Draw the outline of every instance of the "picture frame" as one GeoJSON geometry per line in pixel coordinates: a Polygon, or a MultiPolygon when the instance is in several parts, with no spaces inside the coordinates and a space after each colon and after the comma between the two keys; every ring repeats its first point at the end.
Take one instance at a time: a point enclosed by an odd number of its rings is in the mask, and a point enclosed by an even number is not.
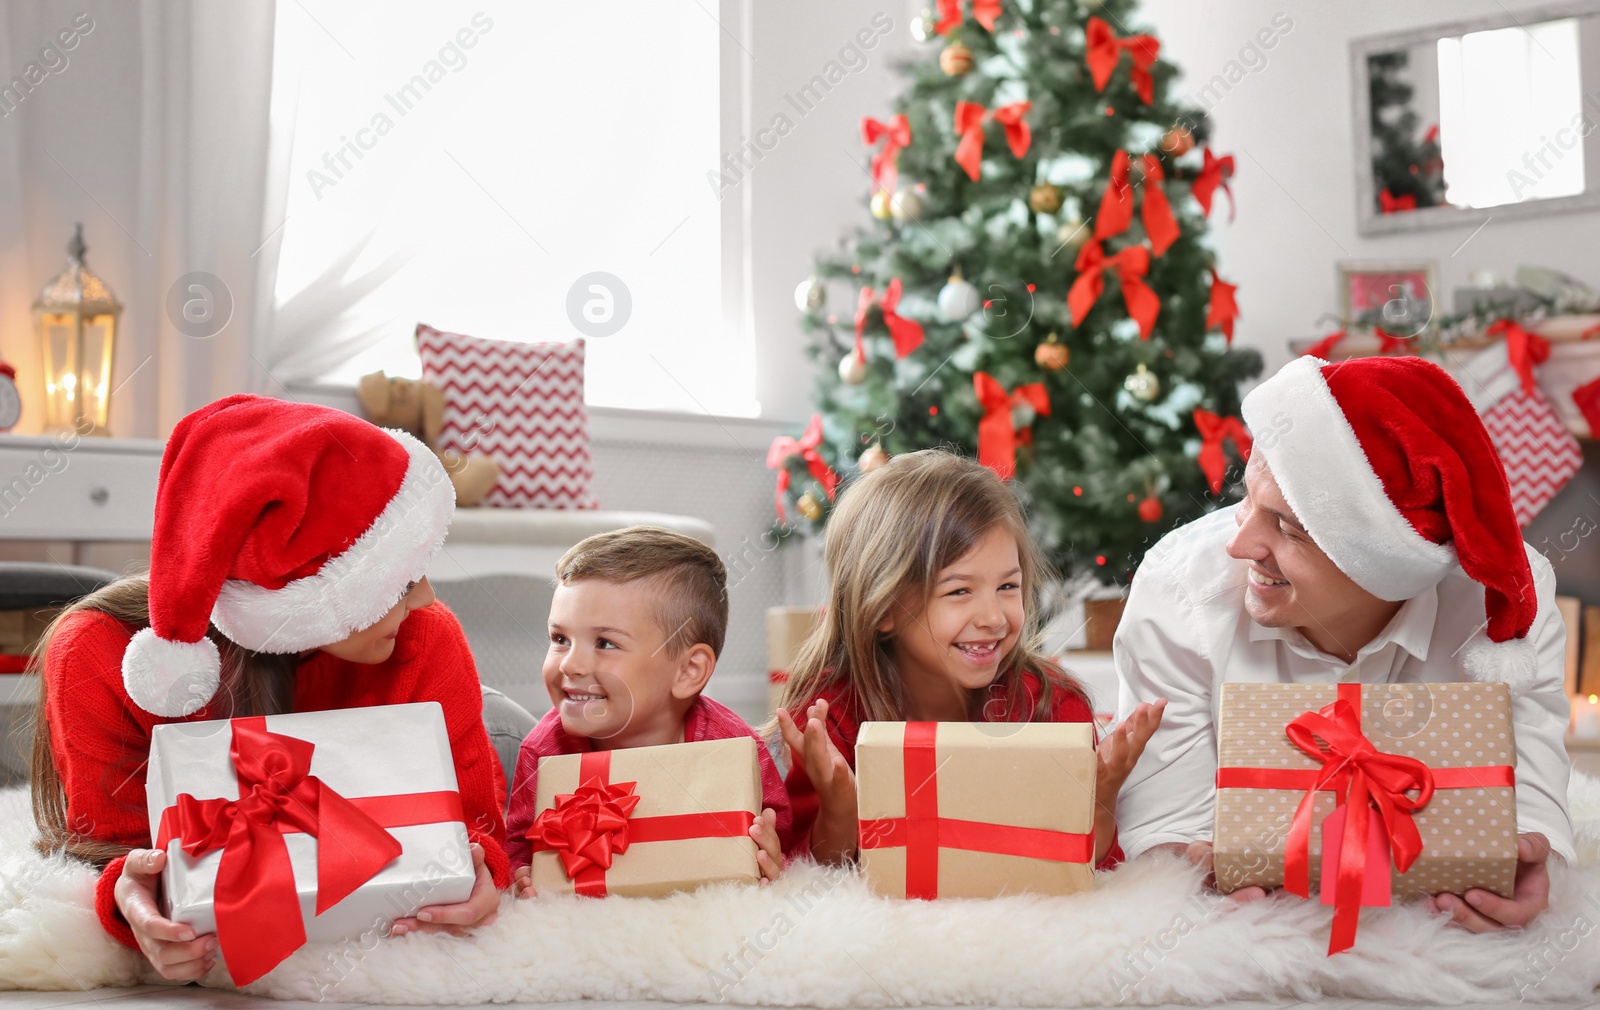
{"type": "Polygon", "coordinates": [[[1435,329],[1440,292],[1437,277],[1437,260],[1418,259],[1386,261],[1339,261],[1336,265],[1336,287],[1340,324],[1347,328],[1382,329],[1396,336],[1415,337],[1435,329]]]}

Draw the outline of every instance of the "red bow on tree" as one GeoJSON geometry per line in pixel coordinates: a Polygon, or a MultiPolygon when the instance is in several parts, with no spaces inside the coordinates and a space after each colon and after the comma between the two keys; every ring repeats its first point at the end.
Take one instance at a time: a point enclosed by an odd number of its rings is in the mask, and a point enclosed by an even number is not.
{"type": "Polygon", "coordinates": [[[1220,187],[1228,195],[1230,203],[1230,222],[1234,219],[1236,212],[1236,205],[1227,180],[1234,174],[1235,166],[1233,155],[1216,158],[1210,149],[1206,148],[1203,153],[1203,167],[1192,183],[1191,190],[1205,215],[1209,216],[1215,191],[1220,187]]]}
{"type": "Polygon", "coordinates": [[[1220,494],[1225,475],[1227,463],[1223,448],[1223,441],[1231,440],[1242,460],[1248,462],[1252,447],[1251,436],[1241,420],[1235,416],[1222,417],[1203,409],[1195,409],[1193,419],[1203,443],[1196,459],[1208,481],[1213,494],[1220,494]]]}
{"type": "Polygon", "coordinates": [[[1086,27],[1086,61],[1097,92],[1103,92],[1123,52],[1128,51],[1132,62],[1130,81],[1146,105],[1153,104],[1153,81],[1149,69],[1158,56],[1161,44],[1155,37],[1144,34],[1118,38],[1107,23],[1098,17],[1090,17],[1086,27]]]}
{"type": "Polygon", "coordinates": [[[1398,196],[1394,195],[1386,188],[1379,192],[1379,200],[1382,213],[1387,214],[1415,210],[1417,205],[1415,194],[1405,194],[1398,196]]]}
{"type": "Polygon", "coordinates": [[[1543,363],[1549,358],[1551,351],[1550,343],[1544,338],[1528,331],[1511,319],[1501,319],[1488,327],[1485,332],[1489,335],[1504,335],[1509,362],[1519,375],[1522,392],[1530,395],[1537,387],[1533,372],[1534,365],[1543,363]]]}
{"type": "Polygon", "coordinates": [[[1234,322],[1240,314],[1235,296],[1237,286],[1221,280],[1213,268],[1211,272],[1212,281],[1209,304],[1205,324],[1207,329],[1215,327],[1221,329],[1230,347],[1234,332],[1234,322]]]}
{"type": "Polygon", "coordinates": [[[1595,337],[1600,336],[1600,324],[1596,324],[1583,331],[1580,336],[1580,340],[1588,340],[1595,337]]]}
{"type": "Polygon", "coordinates": [[[1413,348],[1409,337],[1394,334],[1381,327],[1374,327],[1373,331],[1380,343],[1378,354],[1385,355],[1395,353],[1405,356],[1412,354],[1413,348]]]}
{"type": "Polygon", "coordinates": [[[1155,257],[1162,256],[1179,237],[1180,231],[1163,186],[1165,178],[1159,157],[1148,153],[1143,156],[1144,176],[1142,218],[1155,257]]]}
{"type": "Polygon", "coordinates": [[[1129,157],[1126,151],[1118,150],[1114,155],[1110,168],[1108,182],[1095,219],[1094,239],[1103,240],[1125,232],[1131,222],[1133,210],[1133,196],[1129,179],[1130,167],[1129,157]]]}
{"type": "Polygon", "coordinates": [[[1301,356],[1310,356],[1327,361],[1333,351],[1348,335],[1348,330],[1340,329],[1324,337],[1306,349],[1301,356]]]}
{"type": "MultiPolygon", "coordinates": [[[[937,8],[941,17],[934,27],[935,32],[943,36],[962,22],[960,0],[938,0],[937,8]]],[[[996,19],[1001,12],[1001,0],[973,0],[972,9],[972,17],[983,25],[990,33],[994,31],[996,19]]]]}
{"type": "MultiPolygon", "coordinates": [[[[1164,175],[1158,156],[1147,154],[1142,157],[1145,178],[1142,219],[1155,256],[1161,256],[1179,236],[1179,230],[1162,186],[1164,175]]],[[[1095,238],[1101,240],[1120,234],[1128,228],[1132,218],[1133,198],[1130,180],[1130,160],[1126,151],[1118,150],[1113,158],[1108,183],[1096,217],[1095,238]]]]}
{"type": "Polygon", "coordinates": [[[572,794],[557,794],[553,807],[541,812],[527,832],[526,837],[556,852],[569,879],[574,879],[583,871],[591,867],[609,870],[615,857],[625,852],[629,844],[629,818],[642,798],[634,794],[635,782],[605,784],[596,778],[580,785],[572,794]]]}
{"type": "Polygon", "coordinates": [[[821,414],[814,414],[802,436],[798,441],[788,436],[779,436],[771,443],[767,457],[767,467],[778,471],[775,495],[775,509],[780,522],[787,522],[783,499],[790,485],[791,476],[786,462],[791,455],[799,454],[811,475],[823,488],[829,498],[833,499],[838,481],[837,475],[816,450],[824,438],[821,414]]]}
{"type": "Polygon", "coordinates": [[[1081,248],[1075,265],[1079,273],[1068,292],[1067,301],[1073,325],[1078,326],[1104,291],[1104,271],[1111,270],[1118,276],[1129,315],[1140,324],[1141,339],[1149,339],[1160,308],[1159,299],[1143,280],[1149,269],[1150,253],[1148,247],[1141,245],[1127,247],[1110,257],[1106,257],[1098,240],[1090,239],[1081,248]]]}
{"type": "Polygon", "coordinates": [[[370,816],[309,773],[315,744],[267,730],[263,720],[234,720],[229,754],[240,784],[240,799],[198,799],[187,793],[178,796],[170,829],[191,858],[222,849],[215,885],[215,906],[218,940],[235,984],[244,985],[266,974],[306,942],[302,915],[284,831],[302,831],[317,838],[317,914],[324,912],[355,891],[403,852],[400,843],[370,816]]]}
{"type": "Polygon", "coordinates": [[[863,117],[861,128],[863,142],[869,145],[876,144],[880,139],[884,140],[883,146],[875,153],[871,161],[871,172],[875,190],[893,194],[897,184],[897,154],[911,143],[912,135],[907,117],[903,114],[895,114],[887,124],[870,116],[863,117]]]}
{"type": "MultiPolygon", "coordinates": [[[[921,324],[899,315],[896,310],[902,296],[902,282],[898,277],[891,280],[878,304],[885,324],[893,340],[896,357],[903,358],[910,354],[923,342],[924,332],[921,324]]],[[[873,303],[875,293],[873,288],[865,287],[859,292],[856,318],[856,353],[860,361],[866,361],[863,337],[868,311],[873,303]]]]}
{"type": "MultiPolygon", "coordinates": [[[[958,100],[955,108],[954,123],[955,131],[961,138],[953,158],[975,182],[980,178],[982,153],[984,142],[983,120],[988,111],[983,105],[958,100]]],[[[1031,126],[1022,118],[1031,108],[1031,102],[1021,101],[994,109],[992,118],[1003,126],[1009,146],[1017,158],[1024,157],[1031,143],[1031,126]]]]}
{"type": "Polygon", "coordinates": [[[980,370],[974,373],[974,389],[984,415],[979,424],[978,459],[981,464],[990,468],[1003,479],[1009,479],[1014,472],[1016,445],[1031,442],[1031,430],[1026,427],[1019,429],[1014,426],[1012,411],[1013,407],[1026,404],[1038,415],[1049,416],[1050,408],[1047,392],[1042,382],[1021,385],[1008,394],[998,380],[980,370]]]}

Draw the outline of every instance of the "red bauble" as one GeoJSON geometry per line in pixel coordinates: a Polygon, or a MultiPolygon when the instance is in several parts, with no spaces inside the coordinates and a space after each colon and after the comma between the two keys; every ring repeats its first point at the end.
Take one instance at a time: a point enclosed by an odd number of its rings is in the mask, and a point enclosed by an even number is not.
{"type": "Polygon", "coordinates": [[[1164,514],[1159,499],[1154,496],[1149,496],[1139,503],[1137,511],[1140,518],[1147,523],[1159,522],[1164,514]]]}

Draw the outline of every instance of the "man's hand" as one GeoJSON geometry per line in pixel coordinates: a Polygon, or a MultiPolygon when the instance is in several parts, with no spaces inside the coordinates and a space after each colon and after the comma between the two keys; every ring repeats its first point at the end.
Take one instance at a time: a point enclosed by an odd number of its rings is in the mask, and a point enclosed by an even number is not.
{"type": "Polygon", "coordinates": [[[413,931],[442,931],[457,935],[466,935],[469,928],[489,925],[496,920],[499,904],[499,893],[486,866],[483,846],[473,842],[471,848],[476,876],[473,890],[465,901],[448,905],[429,906],[419,910],[416,916],[396,919],[391,928],[391,935],[401,935],[413,931]]]}
{"type": "Polygon", "coordinates": [[[1430,911],[1450,915],[1453,923],[1475,933],[1523,928],[1548,907],[1550,884],[1548,865],[1552,850],[1545,836],[1537,832],[1520,834],[1517,848],[1519,861],[1512,898],[1505,898],[1483,889],[1470,889],[1462,896],[1447,893],[1428,898],[1430,911]]]}
{"type": "Polygon", "coordinates": [[[191,926],[169,920],[159,914],[156,897],[156,883],[165,866],[167,855],[163,850],[139,849],[128,853],[122,873],[114,888],[116,904],[129,924],[143,954],[162,977],[172,981],[193,981],[204,977],[216,964],[218,946],[215,935],[198,936],[191,926]]]}

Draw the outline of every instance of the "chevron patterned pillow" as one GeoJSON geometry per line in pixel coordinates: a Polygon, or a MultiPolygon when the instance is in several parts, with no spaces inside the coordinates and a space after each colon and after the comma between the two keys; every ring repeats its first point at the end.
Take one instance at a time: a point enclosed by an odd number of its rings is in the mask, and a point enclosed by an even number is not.
{"type": "Polygon", "coordinates": [[[598,509],[592,490],[593,469],[584,396],[584,341],[525,343],[477,338],[438,330],[419,322],[415,332],[425,380],[444,391],[445,410],[437,449],[490,455],[500,466],[500,480],[484,499],[486,506],[567,509],[598,509]]]}

